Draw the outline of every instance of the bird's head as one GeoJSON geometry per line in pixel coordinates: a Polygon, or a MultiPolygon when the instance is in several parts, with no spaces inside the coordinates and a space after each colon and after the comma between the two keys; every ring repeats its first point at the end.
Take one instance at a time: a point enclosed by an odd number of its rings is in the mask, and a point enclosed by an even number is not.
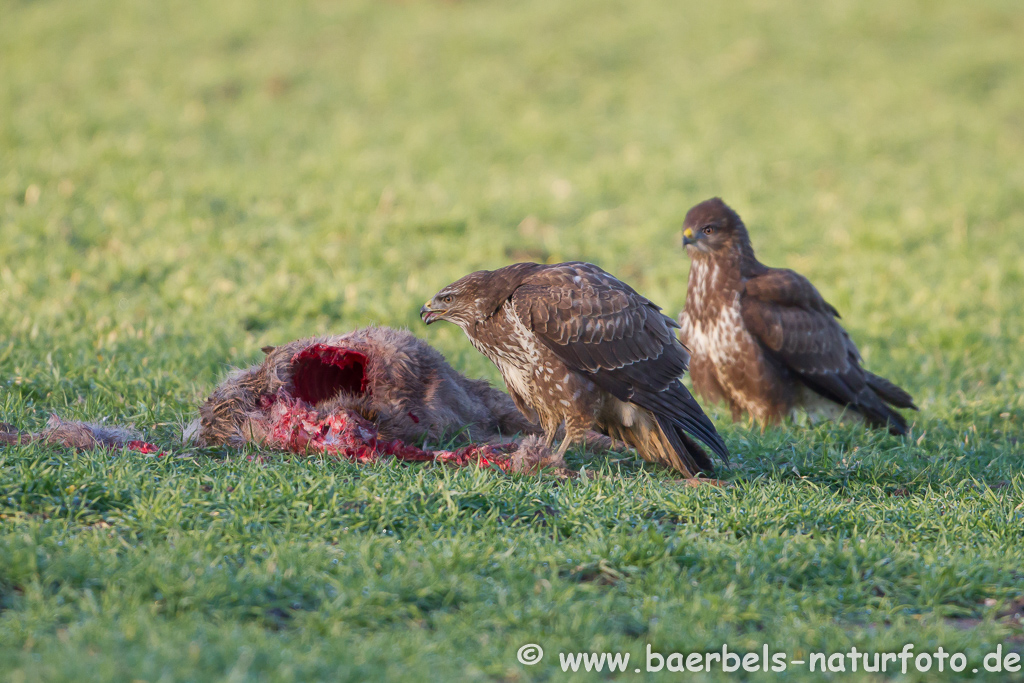
{"type": "Polygon", "coordinates": [[[464,328],[487,317],[491,313],[481,295],[483,281],[490,275],[491,271],[480,271],[470,274],[443,288],[421,307],[420,318],[428,325],[438,320],[445,320],[456,324],[464,328]]]}
{"type": "Polygon", "coordinates": [[[703,254],[714,254],[725,250],[742,249],[749,246],[749,238],[745,227],[738,214],[720,199],[716,197],[697,204],[687,212],[683,227],[683,246],[691,257],[703,254]]]}

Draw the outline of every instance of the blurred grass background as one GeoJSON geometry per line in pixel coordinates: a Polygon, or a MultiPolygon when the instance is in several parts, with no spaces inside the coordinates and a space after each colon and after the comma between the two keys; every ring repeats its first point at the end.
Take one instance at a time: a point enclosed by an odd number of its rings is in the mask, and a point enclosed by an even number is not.
{"type": "Polygon", "coordinates": [[[375,322],[416,328],[470,373],[498,377],[452,327],[421,328],[415,311],[434,290],[467,272],[520,260],[592,260],[633,284],[674,314],[684,303],[687,262],[679,247],[679,224],[689,205],[720,194],[743,214],[765,262],[800,269],[840,309],[872,365],[906,383],[928,404],[962,391],[1020,388],[1021,300],[1024,234],[1024,15],[1016,2],[827,3],[763,2],[724,5],[602,2],[318,3],[119,4],[89,1],[6,3],[0,32],[1,110],[0,328],[5,332],[4,374],[25,375],[52,351],[60,373],[117,355],[118,380],[166,374],[167,402],[195,400],[227,362],[243,362],[263,344],[375,322]]]}
{"type": "MultiPolygon", "coordinates": [[[[808,3],[784,0],[701,3],[635,1],[139,3],[110,0],[0,0],[0,420],[38,429],[51,411],[69,417],[130,421],[169,440],[228,367],[254,361],[263,345],[375,323],[409,327],[442,350],[460,371],[497,380],[496,372],[451,325],[421,326],[417,308],[437,289],[469,271],[524,260],[591,260],[624,279],[675,315],[684,302],[688,263],[679,246],[681,217],[697,201],[719,194],[744,216],[763,262],[799,269],[839,310],[872,369],[907,386],[923,409],[897,475],[939,482],[962,476],[1009,478],[1019,471],[1024,399],[1024,11],[1017,0],[808,3]],[[927,470],[948,454],[962,469],[927,470]]],[[[828,429],[751,434],[714,409],[731,448],[767,466],[831,447],[828,429]]],[[[1019,478],[996,499],[1010,538],[1020,538],[1019,478]]],[[[40,472],[16,470],[38,451],[9,449],[7,482],[15,489],[40,472]]],[[[838,465],[820,476],[846,482],[849,474],[838,465]]],[[[31,512],[11,494],[8,512],[31,512]]]]}

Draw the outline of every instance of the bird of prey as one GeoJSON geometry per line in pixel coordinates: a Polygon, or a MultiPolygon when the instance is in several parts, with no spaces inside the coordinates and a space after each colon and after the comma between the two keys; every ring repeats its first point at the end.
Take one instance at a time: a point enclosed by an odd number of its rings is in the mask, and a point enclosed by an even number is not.
{"type": "Polygon", "coordinates": [[[907,421],[895,408],[917,409],[910,394],[893,383],[864,369],[858,349],[838,321],[839,315],[806,278],[791,270],[767,267],[756,259],[746,228],[737,213],[717,197],[691,207],[684,220],[683,245],[691,260],[685,307],[680,317],[681,341],[692,351],[691,375],[696,392],[709,401],[726,400],[736,420],[745,412],[763,426],[773,424],[802,407],[811,419],[859,416],[870,426],[887,427],[892,434],[906,434],[907,421]]]}
{"type": "Polygon", "coordinates": [[[539,421],[550,449],[560,426],[566,427],[559,455],[593,428],[634,447],[645,460],[671,466],[690,478],[713,467],[709,456],[690,436],[698,438],[728,464],[728,451],[713,425],[679,379],[686,370],[690,355],[674,336],[675,321],[661,313],[660,308],[597,266],[582,261],[550,265],[520,263],[492,271],[477,271],[443,288],[421,308],[421,317],[427,324],[443,319],[460,326],[475,347],[497,366],[516,405],[526,416],[539,421]]]}

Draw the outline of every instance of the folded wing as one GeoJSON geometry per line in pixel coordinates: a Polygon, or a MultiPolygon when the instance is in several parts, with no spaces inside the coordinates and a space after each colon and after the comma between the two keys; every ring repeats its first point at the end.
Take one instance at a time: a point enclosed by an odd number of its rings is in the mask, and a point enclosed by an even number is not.
{"type": "Polygon", "coordinates": [[[678,428],[702,441],[728,463],[728,451],[713,425],[679,379],[688,367],[689,354],[672,333],[678,323],[661,313],[660,308],[596,266],[583,263],[569,263],[538,272],[525,279],[513,294],[511,301],[519,318],[570,368],[584,374],[600,387],[622,401],[634,403],[654,413],[671,441],[685,444],[685,435],[675,434],[678,428]]]}
{"type": "Polygon", "coordinates": [[[760,342],[767,353],[778,360],[810,388],[826,398],[861,413],[871,425],[888,426],[893,433],[904,434],[908,425],[904,418],[890,406],[916,409],[909,394],[890,382],[863,369],[859,352],[847,333],[837,321],[838,312],[826,302],[807,279],[791,270],[769,269],[765,273],[749,279],[741,297],[741,315],[746,328],[760,342]]]}

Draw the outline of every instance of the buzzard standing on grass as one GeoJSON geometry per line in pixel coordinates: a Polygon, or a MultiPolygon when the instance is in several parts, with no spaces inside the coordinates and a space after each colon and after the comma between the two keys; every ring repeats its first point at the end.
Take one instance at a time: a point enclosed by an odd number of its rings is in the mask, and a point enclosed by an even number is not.
{"type": "Polygon", "coordinates": [[[676,323],[660,312],[660,308],[595,265],[579,262],[550,265],[520,263],[493,271],[477,271],[440,290],[420,311],[426,324],[447,319],[462,328],[475,347],[498,367],[513,399],[525,416],[539,420],[549,448],[563,422],[566,428],[559,455],[593,427],[634,447],[645,460],[670,466],[690,477],[713,466],[708,455],[690,436],[696,437],[727,462],[728,450],[710,421],[679,379],[686,370],[690,355],[672,333],[676,323]]]}
{"type": "Polygon", "coordinates": [[[680,317],[682,342],[693,352],[691,374],[696,391],[707,400],[727,400],[736,420],[745,411],[762,425],[778,422],[796,408],[804,408],[811,419],[838,417],[844,413],[860,415],[869,426],[887,427],[892,434],[906,434],[908,422],[894,408],[916,409],[911,396],[895,384],[862,368],[858,349],[836,319],[840,316],[807,279],[791,270],[767,267],[756,260],[746,228],[739,216],[718,197],[696,204],[685,216],[683,244],[692,261],[685,307],[680,317]]]}

